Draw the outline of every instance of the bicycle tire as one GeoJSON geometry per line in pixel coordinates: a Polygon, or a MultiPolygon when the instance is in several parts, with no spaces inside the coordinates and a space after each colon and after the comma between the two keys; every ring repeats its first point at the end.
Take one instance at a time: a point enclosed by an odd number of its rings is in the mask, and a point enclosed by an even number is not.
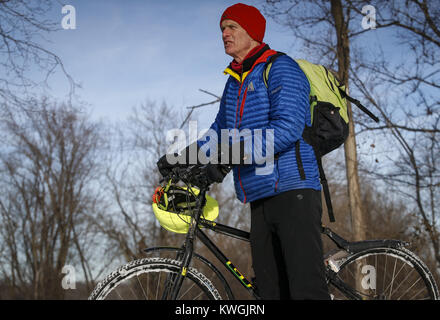
{"type": "MultiPolygon", "coordinates": [[[[158,289],[161,284],[166,285],[165,280],[171,277],[165,277],[161,280],[161,274],[164,273],[168,276],[172,276],[180,274],[180,262],[171,259],[163,258],[145,258],[132,261],[120,267],[99,282],[89,297],[89,300],[120,299],[127,300],[141,299],[150,300],[158,300],[163,297],[163,293],[165,289],[158,289]],[[155,292],[149,290],[149,286],[155,287],[157,283],[155,292]]],[[[221,299],[219,292],[208,278],[193,268],[188,268],[184,282],[179,295],[178,300],[190,300],[191,297],[196,299],[200,298],[208,300],[217,300],[221,299]],[[198,288],[199,292],[193,292],[194,287],[198,288]]]]}
{"type": "MultiPolygon", "coordinates": [[[[377,247],[364,250],[348,256],[336,262],[336,276],[346,284],[355,290],[358,295],[364,300],[372,299],[377,300],[435,300],[439,299],[438,289],[434,279],[431,273],[424,263],[412,252],[404,248],[377,247]]],[[[333,299],[347,299],[342,293],[333,286],[328,286],[333,299]]]]}

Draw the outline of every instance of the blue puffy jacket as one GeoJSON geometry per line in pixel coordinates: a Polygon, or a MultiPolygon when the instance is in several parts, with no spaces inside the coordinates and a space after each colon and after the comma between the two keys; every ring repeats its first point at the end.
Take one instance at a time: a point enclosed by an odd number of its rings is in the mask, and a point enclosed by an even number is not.
{"type": "MultiPolygon", "coordinates": [[[[252,155],[252,164],[235,166],[233,170],[235,188],[238,199],[244,203],[275,195],[282,192],[293,189],[311,188],[317,190],[321,190],[317,162],[312,147],[303,140],[302,133],[305,125],[310,126],[311,122],[309,99],[310,87],[307,78],[296,62],[287,55],[282,56],[275,60],[269,72],[268,87],[265,86],[263,79],[263,70],[267,60],[275,51],[268,49],[255,62],[250,70],[241,76],[228,67],[223,73],[230,75],[225,86],[218,113],[211,127],[220,138],[222,129],[238,129],[240,133],[248,133],[240,138],[245,141],[245,154],[252,155]],[[263,164],[266,149],[270,152],[272,147],[275,157],[263,164]],[[304,174],[299,174],[302,166],[304,174]],[[270,133],[273,133],[273,139],[270,139],[270,133]]],[[[203,146],[206,137],[199,140],[199,146],[203,146]]]]}

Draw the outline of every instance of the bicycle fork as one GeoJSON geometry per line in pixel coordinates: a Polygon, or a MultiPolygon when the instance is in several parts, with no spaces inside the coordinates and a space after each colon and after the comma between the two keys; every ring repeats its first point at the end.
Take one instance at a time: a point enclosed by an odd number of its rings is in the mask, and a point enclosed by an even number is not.
{"type": "Polygon", "coordinates": [[[193,240],[188,238],[188,241],[184,244],[182,248],[184,253],[181,251],[177,253],[176,258],[177,261],[181,260],[182,264],[181,269],[179,274],[170,274],[168,275],[165,283],[165,287],[164,291],[162,295],[162,300],[167,300],[168,298],[172,300],[176,300],[187,272],[187,269],[191,261],[193,250],[193,240]]]}
{"type": "MultiPolygon", "coordinates": [[[[176,276],[178,275],[172,274],[168,274],[165,283],[165,288],[162,294],[162,296],[161,300],[167,300],[168,297],[170,293],[171,292],[169,291],[173,289],[173,286],[176,280],[176,276]]],[[[183,255],[182,252],[179,251],[176,256],[175,260],[177,261],[181,260],[183,255]]],[[[184,250],[184,246],[182,246],[183,251],[184,250]]]]}
{"type": "MultiPolygon", "coordinates": [[[[196,213],[192,220],[189,228],[187,237],[183,248],[184,254],[178,253],[178,260],[182,259],[181,269],[179,275],[171,276],[168,283],[167,288],[170,287],[171,289],[171,293],[170,300],[176,300],[179,292],[182,286],[182,284],[186,276],[189,265],[193,254],[194,246],[194,241],[195,235],[198,230],[198,225],[202,211],[206,203],[205,190],[202,190],[199,198],[200,202],[196,213]]],[[[163,296],[164,298],[168,295],[169,289],[166,289],[163,296]]]]}
{"type": "MultiPolygon", "coordinates": [[[[171,282],[172,285],[171,296],[170,295],[171,300],[176,300],[179,292],[182,286],[183,280],[185,279],[187,272],[187,270],[191,261],[193,250],[193,237],[189,237],[188,241],[186,242],[184,247],[185,251],[185,253],[183,254],[181,270],[179,275],[176,275],[171,278],[175,278],[171,282]]],[[[182,254],[178,254],[179,257],[182,254]]]]}

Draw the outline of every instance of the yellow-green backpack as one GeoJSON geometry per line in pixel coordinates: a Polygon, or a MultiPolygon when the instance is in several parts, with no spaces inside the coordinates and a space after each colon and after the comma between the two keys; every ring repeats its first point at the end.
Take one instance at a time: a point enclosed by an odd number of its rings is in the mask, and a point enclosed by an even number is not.
{"type": "MultiPolygon", "coordinates": [[[[317,161],[320,174],[320,178],[324,193],[328,210],[330,221],[334,222],[334,216],[327,182],[322,165],[322,156],[338,148],[344,143],[348,136],[348,124],[349,120],[347,106],[347,100],[353,103],[378,123],[379,119],[366,108],[357,100],[347,95],[345,88],[331,72],[327,68],[322,65],[314,64],[307,61],[299,59],[295,60],[308,79],[310,86],[310,95],[311,127],[306,126],[302,134],[304,141],[313,147],[317,161]]],[[[263,79],[267,88],[270,69],[275,59],[285,53],[279,52],[269,58],[263,72],[263,79]]],[[[299,140],[296,143],[296,156],[301,179],[305,179],[304,168],[303,170],[299,149],[299,140]]]]}

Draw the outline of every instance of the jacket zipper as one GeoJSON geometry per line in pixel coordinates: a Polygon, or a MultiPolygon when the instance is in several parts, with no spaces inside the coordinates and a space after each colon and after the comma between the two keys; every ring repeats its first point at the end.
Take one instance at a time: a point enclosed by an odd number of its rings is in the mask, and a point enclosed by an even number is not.
{"type": "MultiPolygon", "coordinates": [[[[237,119],[239,116],[239,114],[240,100],[241,93],[244,82],[241,82],[239,89],[238,95],[237,98],[237,105],[236,109],[235,120],[234,129],[237,128],[237,119]]],[[[242,106],[243,104],[243,99],[242,101],[242,106]]],[[[240,111],[241,113],[241,110],[240,111]]],[[[240,118],[241,120],[241,117],[240,118]]]]}
{"type": "MultiPolygon", "coordinates": [[[[243,85],[245,81],[244,82],[243,75],[243,70],[242,68],[241,83],[238,94],[237,102],[236,115],[234,129],[236,128],[238,129],[241,123],[244,107],[245,102],[248,88],[246,88],[244,93],[241,105],[240,104],[240,97],[243,85]],[[238,110],[239,104],[240,106],[240,112],[239,117],[240,115],[238,126],[237,128],[236,123],[237,125],[238,110]]],[[[244,199],[243,203],[246,203],[246,195],[240,176],[240,168],[238,165],[238,171],[237,169],[239,182],[244,195],[244,199]]],[[[257,64],[254,64],[251,68],[248,73],[249,77],[256,65],[257,64]]],[[[234,135],[235,133],[237,131],[234,131],[234,135]]]]}
{"type": "Polygon", "coordinates": [[[246,87],[243,97],[242,102],[240,108],[240,116],[238,125],[237,130],[240,127],[243,114],[244,106],[247,94],[248,88],[249,87],[246,87]]]}
{"type": "MultiPolygon", "coordinates": [[[[237,128],[237,119],[239,115],[238,112],[239,112],[240,100],[241,93],[244,82],[242,78],[240,79],[242,80],[240,85],[238,94],[237,99],[237,104],[235,118],[235,122],[234,129],[236,128],[237,128]]],[[[243,191],[244,199],[243,203],[246,203],[246,195],[240,176],[240,166],[238,166],[237,169],[238,178],[241,190],[243,191]]],[[[234,130],[234,136],[235,138],[236,131],[234,130]]],[[[239,124],[240,126],[241,119],[241,115],[240,118],[239,124]]],[[[243,101],[244,99],[246,97],[243,97],[243,101]]],[[[243,102],[242,100],[242,104],[243,106],[243,102]]],[[[240,109],[240,113],[242,112],[240,109]]]]}

